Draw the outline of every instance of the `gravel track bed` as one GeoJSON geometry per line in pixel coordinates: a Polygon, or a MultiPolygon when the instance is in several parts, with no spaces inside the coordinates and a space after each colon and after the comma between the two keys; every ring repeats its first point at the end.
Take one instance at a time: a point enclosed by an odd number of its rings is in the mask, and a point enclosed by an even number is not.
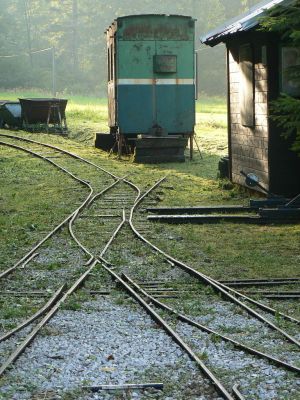
{"type": "Polygon", "coordinates": [[[23,268],[19,267],[11,274],[0,281],[0,290],[16,290],[28,291],[42,289],[51,289],[56,290],[61,285],[74,277],[74,273],[79,272],[87,259],[79,248],[74,246],[67,234],[66,228],[60,233],[55,235],[51,238],[36,251],[39,254],[23,268]]]}
{"type": "MultiPolygon", "coordinates": [[[[60,387],[65,391],[71,391],[83,385],[114,384],[148,382],[163,382],[166,388],[163,393],[148,391],[144,393],[135,391],[131,398],[141,399],[145,398],[166,399],[219,399],[210,383],[199,372],[197,367],[167,335],[139,308],[123,304],[118,305],[112,297],[97,297],[97,300],[86,302],[80,311],[61,310],[53,318],[5,377],[5,381],[0,393],[6,399],[20,400],[31,399],[34,393],[49,391],[57,391],[60,387]],[[187,396],[183,395],[186,390],[187,396]]],[[[110,394],[93,394],[77,398],[88,399],[102,399],[117,398],[110,394]]],[[[123,297],[122,301],[127,302],[127,298],[123,297]]]]}
{"type": "MultiPolygon", "coordinates": [[[[0,365],[2,365],[7,359],[10,355],[15,349],[17,344],[21,343],[24,338],[29,334],[34,326],[34,324],[31,324],[24,328],[22,331],[18,332],[10,338],[0,343],[0,365]]],[[[0,394],[1,396],[1,391],[0,394]]]]}
{"type": "MultiPolygon", "coordinates": [[[[198,302],[201,306],[200,310],[191,314],[187,313],[190,318],[207,327],[244,344],[271,355],[282,360],[296,365],[300,362],[299,355],[299,350],[296,345],[292,344],[279,333],[270,328],[265,324],[251,316],[233,303],[227,302],[222,302],[212,297],[204,298],[201,295],[198,302]]],[[[177,301],[175,306],[169,300],[167,304],[176,309],[186,314],[182,308],[183,300],[180,305],[177,301]]],[[[266,314],[267,318],[270,315],[266,314]]]]}
{"type": "MultiPolygon", "coordinates": [[[[180,300],[164,300],[167,304],[181,312],[186,313],[185,308],[193,308],[195,305],[195,313],[189,316],[198,322],[231,338],[281,359],[291,363],[299,363],[299,352],[296,346],[288,342],[281,334],[274,331],[265,324],[250,315],[240,307],[226,300],[222,301],[217,295],[209,295],[203,296],[203,293],[199,287],[199,297],[189,297],[180,296],[180,300]]],[[[128,249],[116,249],[118,255],[124,262],[115,268],[119,273],[123,272],[129,275],[132,279],[139,280],[150,281],[154,279],[169,280],[172,287],[171,281],[176,279],[197,283],[200,282],[193,278],[179,268],[174,268],[167,264],[162,262],[162,259],[157,255],[150,255],[150,262],[147,263],[146,253],[142,256],[137,257],[128,249]],[[155,267],[151,269],[151,256],[154,261],[155,267]]],[[[276,318],[267,313],[262,313],[266,317],[277,325],[276,318]]],[[[113,254],[113,247],[108,251],[108,255],[113,254]]],[[[299,328],[295,324],[292,334],[299,328]]],[[[204,293],[208,286],[202,285],[204,293]]],[[[128,242],[129,246],[135,242],[128,242]]]]}
{"type": "Polygon", "coordinates": [[[223,341],[213,343],[209,335],[195,328],[181,322],[176,324],[176,329],[192,346],[192,348],[197,348],[208,365],[219,374],[224,377],[231,387],[235,384],[239,384],[240,390],[247,399],[258,399],[263,400],[278,399],[299,399],[300,380],[297,375],[278,367],[274,366],[263,360],[253,356],[250,356],[243,351],[233,350],[233,346],[223,341]]]}

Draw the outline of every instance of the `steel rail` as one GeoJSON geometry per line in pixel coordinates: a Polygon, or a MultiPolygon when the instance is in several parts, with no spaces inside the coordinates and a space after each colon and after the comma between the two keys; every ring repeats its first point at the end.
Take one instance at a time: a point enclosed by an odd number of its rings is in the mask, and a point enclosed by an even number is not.
{"type": "MultiPolygon", "coordinates": [[[[134,205],[132,209],[130,214],[129,223],[134,233],[143,241],[149,245],[154,249],[164,256],[171,262],[179,266],[178,263],[192,271],[202,275],[202,277],[213,281],[218,285],[222,285],[223,288],[239,296],[244,298],[248,301],[254,304],[264,310],[274,315],[279,315],[283,318],[295,323],[300,324],[299,320],[276,310],[257,301],[246,296],[239,292],[234,290],[223,284],[218,281],[212,279],[199,272],[175,259],[154,245],[143,236],[138,231],[133,225],[132,219],[134,211],[139,204],[143,199],[146,196],[160,184],[167,177],[165,176],[151,188],[142,196],[138,200],[134,205]]],[[[252,311],[258,315],[254,316],[260,315],[250,308],[241,302],[234,298],[230,297],[234,302],[238,302],[239,305],[244,308],[249,312],[252,311]]],[[[278,327],[274,328],[277,330],[279,329],[281,333],[294,343],[300,346],[300,343],[290,336],[290,335],[282,333],[285,332],[278,327]]],[[[268,320],[261,316],[267,324],[269,322],[274,326],[275,326],[272,322],[268,320]]],[[[205,282],[208,283],[206,279],[205,282]]]]}
{"type": "Polygon", "coordinates": [[[94,201],[95,201],[111,188],[115,186],[115,184],[116,184],[122,181],[125,181],[125,178],[127,175],[126,176],[117,178],[117,180],[111,185],[107,188],[96,194],[92,197],[87,205],[87,208],[91,208],[90,207],[94,201]]]}
{"type": "Polygon", "coordinates": [[[126,221],[126,218],[125,211],[123,208],[123,216],[122,220],[120,224],[112,235],[108,242],[107,243],[104,248],[101,252],[99,257],[102,258],[108,249],[111,244],[114,240],[121,229],[124,225],[126,221]]]}
{"type": "Polygon", "coordinates": [[[300,320],[299,320],[284,313],[278,311],[248,296],[247,295],[233,289],[211,278],[209,278],[213,281],[229,292],[233,293],[234,294],[239,297],[240,297],[253,304],[265,311],[266,311],[273,315],[278,315],[284,319],[288,320],[297,324],[300,324],[300,320]]]}
{"type": "Polygon", "coordinates": [[[300,299],[300,294],[266,294],[262,296],[267,299],[280,300],[293,300],[300,299]]]}
{"type": "MultiPolygon", "coordinates": [[[[92,162],[81,157],[75,154],[62,149],[58,147],[29,139],[11,135],[1,134],[0,135],[1,136],[27,142],[47,147],[68,155],[76,159],[78,159],[106,173],[118,181],[120,178],[101,167],[92,162]]],[[[137,199],[138,199],[141,193],[139,188],[130,181],[124,179],[124,182],[131,186],[138,192],[137,199]]],[[[68,222],[72,218],[76,211],[73,213],[57,227],[57,231],[68,222]]],[[[90,258],[86,264],[88,265],[92,262],[94,258],[86,248],[86,254],[90,254],[90,258]]],[[[20,261],[21,262],[25,260],[26,256],[30,255],[29,253],[23,257],[20,261]]],[[[36,246],[38,247],[48,239],[47,236],[44,241],[36,246]]],[[[56,231],[50,233],[51,237],[56,231]]],[[[102,260],[108,264],[106,260],[102,259],[102,260]]],[[[44,156],[36,155],[42,158],[44,156]]],[[[47,161],[51,162],[48,158],[47,161]]],[[[17,268],[17,265],[13,266],[17,268]]],[[[1,274],[0,277],[1,280],[1,274]]]]}
{"type": "MultiPolygon", "coordinates": [[[[171,256],[153,244],[141,234],[138,231],[135,227],[133,223],[133,214],[135,210],[139,204],[146,194],[136,202],[132,208],[130,213],[129,224],[132,230],[139,239],[151,247],[155,251],[160,254],[168,260],[188,273],[198,279],[213,287],[217,291],[219,292],[231,301],[238,305],[245,310],[251,315],[267,325],[274,330],[282,334],[287,340],[296,345],[300,348],[300,342],[285,331],[266,318],[250,307],[235,297],[229,292],[234,290],[227,287],[228,286],[223,285],[202,273],[196,270],[171,256]]],[[[157,185],[157,184],[153,186],[152,191],[157,185]]],[[[150,189],[147,193],[148,193],[152,190],[150,189]]]]}
{"type": "Polygon", "coordinates": [[[244,396],[240,393],[239,389],[239,385],[235,384],[237,385],[234,385],[232,389],[235,395],[241,400],[246,400],[244,396]]]}
{"type": "Polygon", "coordinates": [[[64,284],[58,289],[45,305],[41,308],[33,315],[15,328],[5,334],[1,337],[0,338],[0,343],[8,339],[16,333],[23,329],[24,328],[29,325],[41,316],[47,311],[51,308],[51,307],[59,298],[67,286],[64,284]]]}
{"type": "MultiPolygon", "coordinates": [[[[41,245],[58,231],[62,227],[69,222],[69,229],[70,227],[70,222],[74,218],[75,220],[79,212],[87,205],[91,203],[91,194],[82,205],[52,231],[33,249],[22,258],[19,262],[9,269],[0,274],[0,279],[5,276],[14,271],[19,265],[21,263],[25,261],[30,257],[31,253],[41,246],[41,245]]],[[[78,159],[90,165],[91,165],[113,177],[116,181],[117,184],[121,178],[120,178],[97,165],[85,159],[74,154],[54,146],[28,139],[10,135],[0,134],[0,136],[7,137],[11,139],[15,139],[35,144],[50,148],[68,155],[76,159],[78,159]]],[[[16,147],[21,149],[40,158],[49,162],[78,180],[78,178],[64,168],[49,159],[48,158],[24,148],[3,142],[5,144],[8,146],[16,147]]],[[[90,252],[86,248],[85,250],[86,254],[91,255],[87,265],[91,263],[94,258],[90,252]]],[[[128,184],[134,187],[140,195],[140,190],[134,185],[130,182],[123,180],[128,184]]],[[[73,239],[76,241],[75,235],[73,235],[72,228],[69,231],[73,239]]],[[[90,190],[93,190],[87,181],[81,181],[85,184],[89,186],[90,190]]],[[[98,197],[103,193],[99,193],[94,196],[93,200],[98,197]]],[[[79,246],[81,244],[77,243],[79,246]]]]}
{"type": "Polygon", "coordinates": [[[118,179],[118,177],[105,169],[88,160],[85,159],[75,154],[52,145],[25,138],[17,136],[5,134],[0,133],[0,136],[4,137],[11,138],[18,140],[36,144],[49,148],[53,149],[60,152],[68,155],[76,159],[83,161],[83,162],[93,166],[98,169],[106,173],[115,179],[118,179]]]}
{"type": "Polygon", "coordinates": [[[137,291],[141,293],[146,297],[153,303],[164,310],[166,310],[173,314],[177,319],[188,324],[206,332],[207,333],[215,335],[223,340],[232,344],[237,348],[270,361],[276,365],[297,373],[300,374],[300,368],[297,367],[257,350],[219,333],[195,321],[183,314],[182,314],[171,307],[161,302],[151,295],[141,287],[131,278],[127,274],[122,274],[122,278],[133,286],[137,291]]]}
{"type": "Polygon", "coordinates": [[[159,314],[138,295],[121,277],[109,268],[102,264],[103,268],[127,291],[148,313],[166,332],[189,356],[200,368],[205,375],[209,378],[214,385],[216,389],[225,399],[229,400],[233,400],[235,398],[231,396],[223,385],[207,367],[203,362],[193,351],[189,346],[165,321],[159,314]]]}
{"type": "MultiPolygon", "coordinates": [[[[109,246],[113,240],[114,239],[110,238],[109,243],[109,245],[106,245],[99,256],[97,257],[92,254],[78,239],[74,233],[72,231],[72,237],[80,248],[87,254],[91,256],[87,264],[90,264],[93,260],[97,259],[102,262],[109,266],[109,262],[103,258],[104,255],[109,246]]],[[[140,196],[140,190],[137,186],[123,178],[119,178],[111,187],[115,185],[122,180],[129,185],[134,188],[137,192],[137,196],[135,200],[135,203],[140,196]]],[[[123,209],[122,214],[123,218],[121,223],[118,228],[118,233],[126,221],[126,218],[125,209],[123,209]]],[[[89,205],[90,205],[99,197],[100,193],[98,194],[97,194],[90,200],[89,205]]]]}
{"type": "MultiPolygon", "coordinates": [[[[188,353],[191,359],[197,363],[197,364],[205,374],[214,384],[219,393],[221,393],[228,400],[232,400],[234,399],[212,373],[205,365],[189,347],[179,336],[175,331],[164,322],[161,318],[144,300],[140,298],[137,293],[118,276],[111,268],[107,267],[106,263],[101,262],[102,267],[112,276],[114,280],[118,281],[126,290],[133,297],[149,312],[153,319],[159,323],[175,341],[178,344],[188,353]]],[[[119,232],[124,225],[126,221],[125,210],[123,210],[123,219],[100,254],[101,259],[103,257],[113,241],[114,241],[119,232]]],[[[158,182],[149,190],[145,194],[138,196],[135,203],[140,202],[156,187],[166,178],[163,178],[158,182]]],[[[96,263],[101,261],[99,259],[95,258],[96,263]]],[[[235,397],[239,398],[238,396],[235,397]]]]}
{"type": "Polygon", "coordinates": [[[145,197],[146,197],[162,183],[167,177],[167,175],[165,176],[159,180],[149,189],[142,195],[139,196],[136,200],[136,201],[130,211],[130,216],[129,223],[132,218],[133,212],[136,207],[142,202],[145,197]]]}
{"type": "MultiPolygon", "coordinates": [[[[94,260],[92,264],[87,271],[82,274],[65,294],[61,298],[50,310],[44,317],[41,322],[37,324],[37,325],[33,330],[21,343],[11,355],[5,363],[1,366],[0,371],[0,377],[4,374],[7,369],[16,361],[26,348],[33,340],[39,332],[42,327],[55,315],[59,308],[62,303],[74,292],[80,287],[90,274],[93,270],[97,264],[101,263],[101,259],[94,258],[94,260]]],[[[126,219],[123,219],[113,234],[114,239],[124,224],[126,219]]],[[[102,251],[101,255],[105,253],[106,250],[102,251]]],[[[110,242],[111,243],[113,239],[111,237],[110,242]]],[[[102,261],[102,267],[104,264],[102,261]]]]}
{"type": "MultiPolygon", "coordinates": [[[[103,263],[102,264],[103,268],[116,280],[120,283],[127,292],[139,302],[159,325],[163,327],[167,333],[171,336],[176,343],[186,351],[191,359],[197,363],[197,364],[208,378],[212,381],[218,392],[224,396],[226,400],[235,399],[228,392],[222,384],[206,366],[197,356],[192,350],[180,337],[141,297],[119,276],[113,271],[109,268],[103,263]]],[[[144,198],[166,179],[166,177],[163,177],[152,187],[142,195],[137,198],[135,204],[139,204],[144,198]]],[[[101,254],[102,258],[112,242],[119,230],[117,230],[113,236],[113,238],[107,245],[104,249],[101,254]]],[[[131,208],[130,213],[129,224],[131,219],[132,214],[132,210],[131,208]]],[[[235,393],[235,398],[241,399],[237,393],[235,393]]],[[[124,224],[125,223],[125,219],[123,219],[124,224]]]]}
{"type": "MultiPolygon", "coordinates": [[[[105,263],[107,265],[111,265],[108,261],[104,259],[102,253],[104,254],[106,252],[106,248],[104,252],[102,251],[101,255],[97,257],[96,257],[81,243],[73,232],[72,233],[72,237],[80,248],[88,255],[90,256],[90,258],[87,263],[86,265],[88,265],[96,259],[100,261],[105,263]]],[[[137,191],[137,195],[135,200],[134,204],[140,196],[141,195],[141,191],[140,190],[136,185],[129,181],[123,178],[118,178],[117,180],[111,187],[118,183],[121,179],[127,184],[137,191]]],[[[100,195],[100,193],[98,193],[89,201],[88,206],[90,206],[100,195]]],[[[123,218],[122,222],[119,227],[118,230],[120,230],[123,225],[126,221],[125,211],[123,208],[123,218]]]]}
{"type": "Polygon", "coordinates": [[[219,280],[219,283],[220,282],[227,285],[241,286],[246,285],[244,286],[253,285],[253,286],[260,285],[264,285],[273,284],[271,285],[281,284],[300,283],[300,278],[294,277],[296,278],[285,278],[255,279],[248,279],[228,280],[219,280]]]}
{"type": "Polygon", "coordinates": [[[40,248],[42,244],[43,244],[63,227],[64,227],[76,212],[84,204],[90,199],[93,193],[93,189],[89,183],[77,177],[66,169],[60,166],[53,161],[34,152],[28,149],[26,149],[21,146],[19,146],[0,141],[0,145],[8,146],[9,147],[26,152],[31,155],[41,159],[48,162],[60,170],[66,173],[81,184],[89,188],[89,193],[87,197],[82,204],[51,231],[36,245],[27,253],[16,263],[11,267],[4,271],[0,275],[0,279],[4,278],[11,273],[20,265],[26,262],[33,255],[36,250],[40,248]]]}
{"type": "MultiPolygon", "coordinates": [[[[25,339],[14,353],[10,357],[0,370],[0,376],[4,373],[9,366],[16,360],[38,333],[41,328],[48,322],[57,311],[61,303],[75,290],[80,286],[93,269],[99,262],[101,260],[95,259],[92,265],[76,282],[60,300],[50,311],[27,338],[25,339]]],[[[173,333],[173,339],[186,350],[195,362],[200,366],[202,370],[213,382],[218,392],[222,394],[228,400],[232,400],[234,399],[214,376],[208,368],[204,364],[180,338],[162,319],[161,322],[169,333],[169,334],[173,333]]],[[[114,239],[115,239],[118,233],[126,221],[125,216],[125,211],[123,211],[123,219],[122,221],[115,231],[105,247],[102,251],[100,257],[104,256],[105,253],[114,239]]],[[[103,263],[101,263],[103,268],[111,275],[121,283],[123,281],[114,272],[103,263]]],[[[159,315],[141,299],[141,300],[154,318],[160,320],[159,315]]],[[[139,296],[124,282],[123,282],[135,299],[138,300],[139,296]]]]}
{"type": "Polygon", "coordinates": [[[91,203],[111,189],[116,185],[122,181],[122,178],[120,178],[114,182],[109,186],[104,189],[100,192],[96,194],[93,198],[88,200],[81,209],[79,209],[75,212],[70,220],[69,219],[68,225],[68,229],[71,236],[76,243],[81,249],[83,251],[90,256],[90,259],[94,258],[94,256],[87,248],[83,247],[81,243],[77,238],[73,231],[73,225],[78,217],[80,212],[84,207],[86,204],[87,208],[91,203]]]}
{"type": "MultiPolygon", "coordinates": [[[[97,260],[93,255],[89,261],[90,264],[92,261],[92,264],[86,272],[80,276],[77,280],[72,286],[50,310],[45,316],[42,320],[33,330],[22,342],[3,365],[1,366],[0,371],[0,377],[4,374],[7,369],[11,366],[14,361],[16,361],[26,348],[34,339],[39,332],[42,327],[51,319],[58,310],[60,306],[67,298],[69,296],[82,285],[85,280],[93,270],[97,264],[101,261],[103,266],[103,262],[108,265],[107,261],[101,256],[107,251],[108,246],[106,246],[97,260]]],[[[123,209],[123,217],[122,221],[110,239],[109,244],[110,245],[126,221],[125,216],[125,212],[123,209]]],[[[79,211],[77,209],[62,223],[65,224],[71,219],[73,215],[77,215],[79,211]]],[[[92,196],[93,190],[87,182],[83,181],[85,185],[86,184],[91,188],[91,192],[85,202],[89,201],[90,197],[92,196]]],[[[133,183],[127,182],[138,191],[137,199],[140,195],[140,190],[133,183]]],[[[36,156],[46,160],[55,165],[54,162],[40,155],[36,154],[36,156]]],[[[22,147],[10,144],[3,143],[6,145],[16,148],[20,148],[22,147]]],[[[85,250],[89,254],[88,250],[81,244],[81,248],[85,250]]],[[[29,150],[24,149],[23,150],[29,153],[34,153],[29,150]]],[[[33,251],[31,250],[30,254],[27,255],[27,258],[31,255],[33,251]]],[[[39,244],[41,245],[45,241],[47,237],[39,244]]],[[[22,261],[27,259],[23,257],[22,261]]],[[[78,240],[77,244],[81,243],[78,240]]],[[[36,250],[37,246],[33,249],[36,250]]],[[[120,180],[117,178],[117,182],[120,180]]],[[[61,227],[61,223],[59,227],[61,227]]]]}
{"type": "MultiPolygon", "coordinates": [[[[20,268],[25,268],[27,264],[31,261],[36,257],[37,257],[39,253],[33,253],[35,254],[31,254],[28,258],[25,259],[20,268]]],[[[7,269],[1,273],[0,274],[0,279],[5,277],[11,273],[12,272],[13,272],[16,267],[16,265],[14,265],[14,266],[7,269]]]]}
{"type": "Polygon", "coordinates": [[[126,390],[142,390],[152,388],[158,390],[163,390],[164,384],[162,383],[147,383],[143,384],[131,384],[111,385],[106,385],[88,386],[84,386],[80,388],[83,390],[90,391],[94,392],[103,391],[126,390]]]}
{"type": "Polygon", "coordinates": [[[20,343],[16,349],[10,356],[6,362],[1,366],[0,371],[0,378],[4,374],[7,369],[16,361],[26,348],[33,340],[37,335],[43,326],[45,326],[48,321],[55,315],[58,310],[60,306],[67,298],[70,295],[82,285],[84,281],[87,277],[92,271],[98,263],[98,260],[95,260],[89,269],[77,279],[77,280],[72,286],[50,310],[44,317],[41,322],[39,322],[29,335],[27,335],[25,339],[20,343]]]}
{"type": "Polygon", "coordinates": [[[300,296],[300,291],[287,291],[289,290],[283,291],[268,291],[264,290],[260,291],[259,290],[257,291],[243,291],[242,294],[251,295],[259,295],[263,296],[268,295],[291,295],[300,296]]]}

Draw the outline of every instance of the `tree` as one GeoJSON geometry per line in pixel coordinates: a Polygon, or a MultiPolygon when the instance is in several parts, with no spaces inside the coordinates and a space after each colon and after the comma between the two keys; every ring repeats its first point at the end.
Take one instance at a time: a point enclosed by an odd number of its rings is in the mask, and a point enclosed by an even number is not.
{"type": "Polygon", "coordinates": [[[271,108],[271,118],[277,122],[279,126],[283,128],[283,136],[288,137],[292,136],[294,141],[292,148],[300,157],[300,59],[300,0],[296,0],[287,5],[280,5],[270,10],[267,16],[261,20],[262,29],[269,31],[276,32],[280,35],[282,43],[290,49],[294,49],[294,53],[299,56],[285,69],[286,80],[290,81],[296,89],[295,94],[290,95],[283,92],[277,100],[272,103],[271,108]]]}

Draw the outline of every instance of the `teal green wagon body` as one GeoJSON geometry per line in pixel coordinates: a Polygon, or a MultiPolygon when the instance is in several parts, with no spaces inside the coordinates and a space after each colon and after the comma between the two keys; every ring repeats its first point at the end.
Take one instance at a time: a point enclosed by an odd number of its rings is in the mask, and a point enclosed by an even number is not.
{"type": "Polygon", "coordinates": [[[107,31],[109,125],[113,133],[117,131],[126,136],[135,136],[139,134],[150,134],[157,128],[168,134],[190,134],[194,132],[195,116],[195,61],[194,38],[194,21],[191,17],[158,15],[135,15],[117,18],[107,31]]]}

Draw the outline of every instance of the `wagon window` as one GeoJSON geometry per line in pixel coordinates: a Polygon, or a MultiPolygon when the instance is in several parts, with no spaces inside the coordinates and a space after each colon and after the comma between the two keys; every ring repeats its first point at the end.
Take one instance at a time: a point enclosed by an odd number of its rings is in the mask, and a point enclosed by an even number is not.
{"type": "Polygon", "coordinates": [[[240,46],[239,51],[240,77],[240,106],[241,124],[245,126],[254,127],[254,119],[255,115],[254,110],[254,73],[253,54],[253,50],[251,44],[248,44],[240,46]]]}
{"type": "Polygon", "coordinates": [[[299,75],[300,61],[300,48],[294,47],[282,47],[281,54],[281,88],[282,92],[294,97],[300,97],[300,79],[299,75]]]}

